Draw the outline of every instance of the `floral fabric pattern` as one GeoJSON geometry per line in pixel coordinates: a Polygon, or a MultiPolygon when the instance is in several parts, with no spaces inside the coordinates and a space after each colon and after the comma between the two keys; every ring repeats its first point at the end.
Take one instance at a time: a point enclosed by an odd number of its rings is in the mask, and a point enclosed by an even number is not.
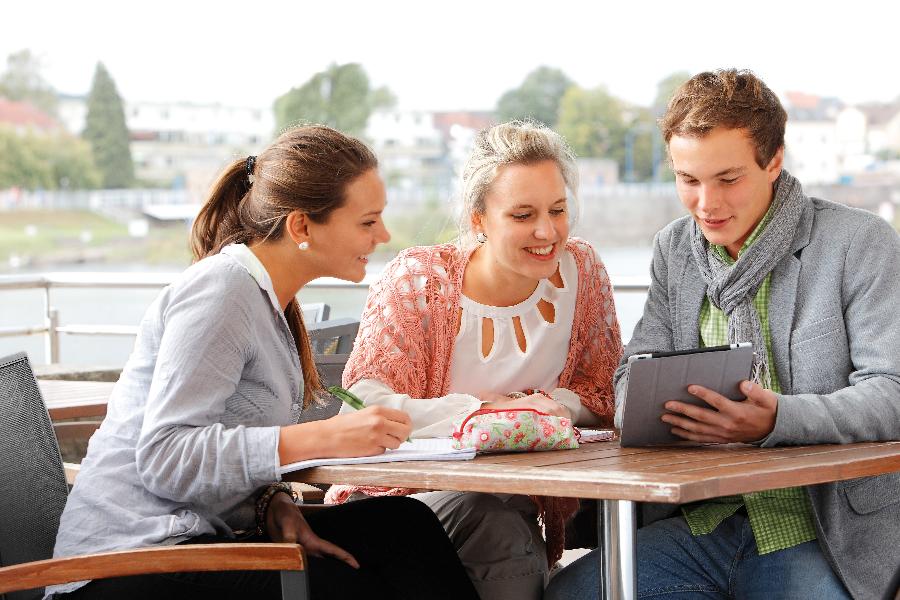
{"type": "Polygon", "coordinates": [[[578,448],[577,432],[570,419],[554,416],[531,409],[492,410],[482,409],[474,412],[454,426],[454,447],[459,449],[473,447],[479,452],[524,451],[570,449],[578,448]]]}

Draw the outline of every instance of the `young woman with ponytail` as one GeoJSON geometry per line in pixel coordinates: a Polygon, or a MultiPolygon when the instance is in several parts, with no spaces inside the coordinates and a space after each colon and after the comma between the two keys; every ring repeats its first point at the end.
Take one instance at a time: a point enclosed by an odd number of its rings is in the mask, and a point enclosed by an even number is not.
{"type": "MultiPolygon", "coordinates": [[[[365,273],[366,257],[389,237],[381,218],[386,196],[373,153],[362,143],[325,126],[308,126],[287,131],[257,157],[237,160],[221,174],[193,225],[191,243],[196,262],[160,294],[143,319],[135,346],[110,399],[107,417],[90,442],[88,452],[61,519],[54,555],[58,557],[155,545],[266,540],[302,543],[309,557],[313,598],[414,598],[424,588],[432,598],[478,598],[433,511],[416,501],[402,498],[380,498],[316,512],[306,521],[277,472],[281,465],[309,458],[371,455],[399,445],[411,432],[409,415],[393,408],[375,407],[321,421],[298,424],[300,414],[322,390],[295,294],[308,282],[322,275],[360,282],[365,273]]],[[[78,599],[184,597],[201,598],[281,598],[277,573],[251,571],[143,576],[92,581],[47,588],[47,597],[78,599]]]]}

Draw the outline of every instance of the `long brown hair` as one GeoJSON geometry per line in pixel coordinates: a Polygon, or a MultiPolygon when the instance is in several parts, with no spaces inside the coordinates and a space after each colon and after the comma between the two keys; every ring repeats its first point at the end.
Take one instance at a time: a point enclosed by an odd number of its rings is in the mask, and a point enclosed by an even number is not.
{"type": "MultiPolygon", "coordinates": [[[[284,233],[286,218],[293,211],[303,211],[313,222],[324,223],[332,211],[344,204],[347,185],[359,176],[378,165],[376,157],[362,142],[325,126],[302,126],[284,132],[251,163],[245,158],[234,161],[219,176],[192,226],[191,245],[195,261],[217,253],[228,244],[281,239],[284,233]]],[[[304,379],[304,407],[323,389],[298,302],[295,297],[285,309],[285,315],[297,347],[304,379]]]]}

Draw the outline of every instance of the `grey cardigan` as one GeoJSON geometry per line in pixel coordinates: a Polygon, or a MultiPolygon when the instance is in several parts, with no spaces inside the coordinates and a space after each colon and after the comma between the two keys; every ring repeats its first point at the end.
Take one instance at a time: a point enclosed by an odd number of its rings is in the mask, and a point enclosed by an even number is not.
{"type": "MultiPolygon", "coordinates": [[[[179,279],[164,290],[145,313],[133,351],[110,398],[107,416],[89,443],[87,454],[60,521],[54,557],[178,543],[203,534],[231,536],[234,531],[255,525],[253,497],[256,490],[280,478],[278,448],[280,427],[298,422],[302,404],[303,379],[296,346],[265,268],[244,245],[232,245],[190,267],[179,279]]],[[[47,587],[47,594],[73,591],[85,582],[47,587]]]]}
{"type": "MultiPolygon", "coordinates": [[[[807,199],[790,253],[775,267],[771,281],[769,314],[773,358],[781,388],[775,427],[762,446],[900,440],[900,236],[883,220],[868,212],[817,199],[807,199]]],[[[807,487],[812,502],[818,539],[824,555],[855,599],[891,598],[900,576],[900,473],[807,487]]],[[[638,322],[615,377],[618,407],[623,399],[628,357],[636,353],[694,348],[699,346],[699,314],[707,289],[690,250],[690,216],[671,223],[655,237],[651,273],[652,280],[642,319],[638,322]]]]}

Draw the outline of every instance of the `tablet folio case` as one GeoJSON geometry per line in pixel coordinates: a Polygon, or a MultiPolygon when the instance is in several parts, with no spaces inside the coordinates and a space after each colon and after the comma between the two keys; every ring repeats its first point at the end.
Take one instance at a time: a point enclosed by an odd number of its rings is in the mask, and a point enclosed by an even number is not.
{"type": "Polygon", "coordinates": [[[664,405],[666,401],[677,400],[700,406],[709,407],[706,403],[687,392],[687,385],[696,384],[709,388],[733,400],[743,400],[746,396],[738,389],[738,384],[750,376],[753,354],[751,346],[737,349],[633,360],[631,364],[624,411],[621,438],[621,446],[639,446],[669,444],[686,441],[670,433],[671,426],[659,419],[665,411],[664,405]]]}

